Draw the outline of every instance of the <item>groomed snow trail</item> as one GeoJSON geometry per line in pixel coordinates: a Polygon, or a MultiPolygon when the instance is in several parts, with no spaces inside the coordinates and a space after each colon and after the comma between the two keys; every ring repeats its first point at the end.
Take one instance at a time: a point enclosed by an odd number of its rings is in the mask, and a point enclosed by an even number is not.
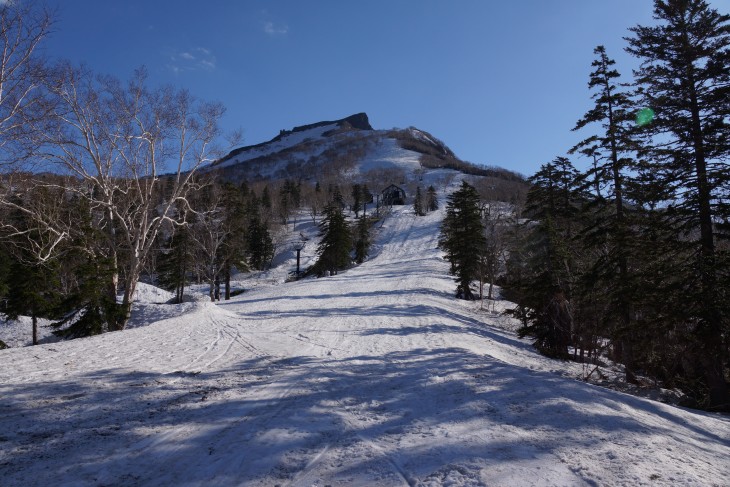
{"type": "Polygon", "coordinates": [[[81,485],[422,486],[607,485],[723,485],[730,476],[730,427],[727,418],[680,409],[598,388],[565,376],[575,370],[535,354],[528,343],[489,324],[500,318],[453,299],[454,284],[436,247],[441,211],[418,219],[408,207],[399,207],[380,226],[372,258],[363,265],[331,277],[257,289],[221,305],[199,304],[188,314],[135,329],[81,340],[0,352],[0,485],[81,485]]]}

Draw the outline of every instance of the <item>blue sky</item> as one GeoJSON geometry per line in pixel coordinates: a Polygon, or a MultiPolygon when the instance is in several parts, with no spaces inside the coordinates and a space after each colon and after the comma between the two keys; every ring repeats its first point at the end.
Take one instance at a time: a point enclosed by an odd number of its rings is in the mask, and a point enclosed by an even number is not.
{"type": "MultiPolygon", "coordinates": [[[[558,155],[563,155],[582,136],[569,131],[591,104],[587,83],[595,45],[604,44],[620,71],[627,75],[637,62],[623,53],[628,26],[651,23],[651,0],[379,0],[357,1],[333,0],[209,0],[205,2],[182,0],[49,0],[58,7],[56,29],[45,45],[47,55],[84,63],[95,71],[127,78],[135,68],[146,64],[154,84],[170,83],[187,89],[200,98],[220,101],[228,108],[223,123],[226,129],[242,128],[245,145],[267,141],[283,129],[322,120],[338,119],[364,110],[375,128],[417,126],[443,140],[460,158],[481,164],[500,166],[529,175],[558,155]]],[[[710,4],[726,12],[727,0],[715,0],[710,4]]]]}

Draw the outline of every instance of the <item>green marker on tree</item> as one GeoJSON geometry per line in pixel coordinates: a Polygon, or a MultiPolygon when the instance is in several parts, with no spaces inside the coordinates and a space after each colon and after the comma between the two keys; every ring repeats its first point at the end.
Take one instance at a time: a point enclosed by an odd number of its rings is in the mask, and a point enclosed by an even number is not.
{"type": "Polygon", "coordinates": [[[644,108],[639,110],[636,116],[636,124],[641,127],[648,125],[652,122],[655,114],[651,108],[644,108]]]}

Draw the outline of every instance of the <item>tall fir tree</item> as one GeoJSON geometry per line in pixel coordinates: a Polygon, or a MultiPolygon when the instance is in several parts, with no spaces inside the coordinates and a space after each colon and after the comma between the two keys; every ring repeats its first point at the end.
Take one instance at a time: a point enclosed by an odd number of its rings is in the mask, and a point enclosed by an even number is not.
{"type": "Polygon", "coordinates": [[[593,50],[597,57],[591,65],[596,69],[590,74],[589,89],[593,90],[594,105],[577,123],[573,130],[579,130],[589,126],[599,125],[602,129],[599,134],[588,137],[573,148],[571,152],[581,151],[594,157],[594,165],[585,175],[589,185],[595,185],[597,196],[586,207],[586,216],[593,220],[586,228],[582,236],[584,245],[597,251],[593,276],[603,277],[602,284],[612,302],[604,316],[608,333],[612,335],[625,368],[627,382],[636,382],[634,369],[633,350],[635,339],[633,335],[632,298],[635,294],[632,288],[632,280],[629,273],[630,238],[624,189],[626,172],[633,168],[632,152],[637,148],[631,135],[632,103],[628,94],[617,86],[620,75],[614,67],[615,61],[609,58],[603,45],[593,50]],[[601,188],[607,188],[607,202],[604,198],[601,188]]]}
{"type": "Polygon", "coordinates": [[[359,213],[363,207],[363,196],[362,185],[358,184],[353,184],[351,189],[352,201],[353,201],[352,205],[352,209],[355,213],[355,217],[359,219],[359,213]]]}
{"type": "Polygon", "coordinates": [[[96,225],[95,216],[86,198],[73,198],[62,205],[69,220],[75,222],[77,228],[73,240],[67,244],[68,248],[60,262],[62,278],[67,289],[59,305],[59,313],[63,315],[60,320],[52,324],[54,334],[64,338],[79,338],[116,330],[121,315],[126,314],[124,307],[118,303],[108,284],[118,270],[120,260],[104,252],[107,241],[107,233],[96,225]]]}
{"type": "Polygon", "coordinates": [[[371,243],[370,240],[370,223],[366,215],[364,213],[357,221],[355,228],[355,261],[359,264],[363,263],[367,258],[371,243]]]}
{"type": "Polygon", "coordinates": [[[361,188],[361,197],[363,206],[363,210],[365,213],[368,204],[372,204],[374,200],[374,196],[368,187],[367,184],[363,184],[361,188]]]}
{"type": "Polygon", "coordinates": [[[255,195],[252,195],[247,205],[248,223],[246,238],[246,250],[250,267],[259,270],[264,270],[273,257],[274,251],[274,245],[267,224],[261,216],[261,205],[255,195]]]}
{"type": "Polygon", "coordinates": [[[558,157],[553,162],[542,165],[540,170],[530,178],[531,187],[528,193],[525,212],[530,220],[525,230],[525,235],[511,251],[508,263],[508,285],[510,292],[508,297],[519,304],[515,312],[523,322],[519,335],[535,337],[535,347],[547,355],[563,358],[567,356],[566,336],[571,330],[560,329],[551,312],[558,296],[562,296],[561,301],[571,298],[576,279],[576,249],[572,241],[576,230],[575,221],[579,205],[578,172],[566,157],[558,157]]]}
{"type": "Polygon", "coordinates": [[[189,229],[186,224],[176,227],[173,234],[167,241],[164,248],[157,260],[157,276],[159,285],[163,288],[174,293],[175,293],[175,302],[180,303],[183,301],[184,291],[189,280],[188,276],[193,267],[193,256],[189,233],[189,229]]]}
{"type": "Polygon", "coordinates": [[[290,216],[295,210],[299,208],[301,202],[300,189],[300,185],[289,179],[286,179],[279,192],[279,214],[283,225],[286,225],[290,216]]]}
{"type": "MultiPolygon", "coordinates": [[[[245,192],[226,182],[223,186],[222,214],[225,236],[220,255],[222,262],[222,276],[224,283],[224,299],[229,300],[231,296],[231,278],[233,269],[246,270],[246,245],[247,223],[246,207],[244,200],[245,192]]],[[[298,204],[296,198],[292,197],[292,204],[298,204]]]]}
{"type": "Polygon", "coordinates": [[[114,330],[113,324],[118,318],[119,314],[124,312],[122,307],[112,300],[104,286],[116,269],[111,260],[107,258],[94,258],[84,251],[82,246],[75,246],[72,252],[64,256],[63,262],[66,267],[66,275],[71,284],[71,291],[64,296],[59,308],[65,313],[62,319],[52,324],[54,334],[63,338],[78,338],[95,335],[114,330]]]}
{"type": "Polygon", "coordinates": [[[319,225],[321,239],[318,249],[318,259],[312,270],[318,275],[335,274],[340,270],[345,269],[350,266],[351,262],[350,254],[353,244],[351,229],[346,219],[341,205],[334,199],[323,209],[323,218],[319,225]]]}
{"type": "Polygon", "coordinates": [[[426,206],[426,210],[429,212],[435,211],[439,208],[438,202],[438,198],[435,187],[432,184],[427,190],[426,206]]]}
{"type": "Polygon", "coordinates": [[[425,215],[423,199],[420,187],[419,185],[416,189],[416,193],[414,199],[413,207],[415,215],[419,216],[423,216],[425,215]]]}
{"type": "Polygon", "coordinates": [[[471,283],[479,279],[481,256],[484,251],[486,243],[480,210],[480,196],[474,187],[463,181],[460,189],[451,194],[448,198],[445,217],[442,223],[438,246],[445,251],[447,260],[451,263],[451,273],[456,276],[457,289],[456,293],[461,299],[474,300],[475,296],[471,289],[471,283]]]}
{"type": "Polygon", "coordinates": [[[58,312],[58,305],[61,297],[59,292],[60,282],[57,260],[44,263],[32,262],[32,256],[26,255],[27,251],[23,249],[18,249],[19,254],[10,266],[8,280],[13,283],[9,288],[3,313],[10,319],[18,319],[19,315],[29,316],[31,320],[33,345],[38,345],[38,318],[52,318],[54,314],[58,312]]]}
{"type": "Polygon", "coordinates": [[[715,223],[729,220],[730,210],[724,199],[730,189],[727,165],[730,148],[730,16],[711,8],[705,0],[654,0],[654,17],[658,25],[632,27],[627,50],[643,62],[635,73],[641,102],[656,112],[654,119],[644,125],[650,148],[648,154],[652,170],[661,186],[670,189],[668,219],[685,235],[677,243],[685,248],[685,287],[667,297],[666,302],[685,323],[692,324],[695,343],[692,355],[703,371],[709,408],[730,409],[730,399],[726,377],[728,366],[728,335],[730,331],[730,310],[727,242],[720,244],[723,237],[715,223]]]}
{"type": "Polygon", "coordinates": [[[265,185],[262,191],[261,196],[258,200],[259,204],[259,216],[266,222],[268,222],[273,208],[273,205],[270,193],[269,186],[265,185]]]}

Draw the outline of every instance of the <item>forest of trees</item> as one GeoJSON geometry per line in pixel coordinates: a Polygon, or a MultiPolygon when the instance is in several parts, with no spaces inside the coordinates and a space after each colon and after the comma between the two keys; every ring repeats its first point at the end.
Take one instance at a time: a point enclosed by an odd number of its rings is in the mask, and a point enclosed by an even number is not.
{"type": "MultiPolygon", "coordinates": [[[[203,175],[191,179],[192,190],[189,195],[172,206],[171,217],[162,224],[144,260],[138,278],[174,292],[174,302],[183,302],[190,284],[207,284],[211,301],[229,299],[238,292],[230,286],[234,272],[267,270],[275,256],[277,235],[287,232],[291,216],[324,201],[319,213],[322,239],[317,261],[310,271],[318,275],[333,274],[365,260],[369,250],[373,208],[364,213],[364,203],[370,194],[365,185],[352,184],[352,194],[358,194],[359,204],[354,197],[345,199],[336,184],[323,191],[318,183],[294,182],[290,180],[234,185],[203,175]],[[361,215],[351,223],[345,211],[347,207],[361,215]]],[[[37,317],[54,320],[57,335],[67,338],[87,336],[123,328],[127,306],[116,294],[126,288],[132,248],[121,243],[114,259],[109,258],[109,238],[102,212],[93,209],[87,199],[74,193],[78,180],[53,175],[27,176],[24,180],[17,179],[10,210],[0,218],[3,228],[0,251],[0,290],[4,299],[0,312],[12,319],[24,314],[33,318],[34,340],[37,344],[37,317]],[[33,219],[42,214],[57,227],[63,223],[70,235],[55,243],[53,251],[41,256],[40,251],[48,248],[49,230],[33,219]],[[117,282],[116,293],[109,290],[112,278],[117,282]]],[[[150,193],[152,205],[148,215],[150,219],[158,217],[175,183],[173,175],[166,175],[150,193]]]]}
{"type": "Polygon", "coordinates": [[[515,229],[503,279],[507,297],[519,304],[515,312],[523,321],[522,334],[533,336],[537,347],[548,355],[566,357],[568,341],[572,341],[577,359],[597,361],[604,352],[625,366],[626,381],[637,383],[642,376],[660,380],[665,387],[679,387],[704,408],[730,410],[727,386],[730,352],[730,182],[730,17],[710,8],[704,0],[655,0],[655,25],[629,28],[627,51],[642,62],[632,78],[622,77],[605,48],[598,45],[588,83],[594,104],[573,129],[588,136],[569,151],[592,159],[592,167],[581,173],[567,157],[559,156],[532,175],[524,213],[530,222],[515,229]],[[557,319],[556,296],[565,296],[570,304],[570,319],[557,319]]]}

